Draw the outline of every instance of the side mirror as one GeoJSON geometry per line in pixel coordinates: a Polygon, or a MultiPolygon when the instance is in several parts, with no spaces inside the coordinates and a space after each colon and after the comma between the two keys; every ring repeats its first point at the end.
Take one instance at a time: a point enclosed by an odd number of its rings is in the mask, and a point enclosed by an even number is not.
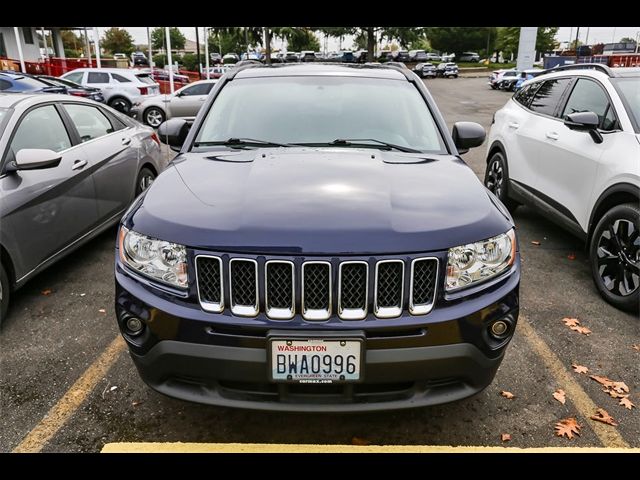
{"type": "Polygon", "coordinates": [[[170,146],[172,150],[179,151],[186,138],[191,126],[187,121],[182,118],[173,118],[162,123],[158,128],[158,135],[161,141],[162,142],[170,146]]]}
{"type": "Polygon", "coordinates": [[[480,124],[473,122],[456,122],[453,127],[452,134],[453,141],[457,148],[459,153],[462,154],[467,153],[470,148],[478,147],[484,142],[486,135],[485,129],[480,124]]]}
{"type": "Polygon", "coordinates": [[[8,165],[7,171],[43,169],[57,167],[61,161],[61,155],[49,149],[20,149],[15,156],[15,160],[8,165]]]}
{"type": "Polygon", "coordinates": [[[592,138],[594,142],[598,144],[603,142],[603,138],[598,129],[600,122],[599,116],[593,112],[586,111],[588,112],[578,112],[570,114],[566,117],[564,123],[569,129],[577,131],[588,132],[592,138]]]}

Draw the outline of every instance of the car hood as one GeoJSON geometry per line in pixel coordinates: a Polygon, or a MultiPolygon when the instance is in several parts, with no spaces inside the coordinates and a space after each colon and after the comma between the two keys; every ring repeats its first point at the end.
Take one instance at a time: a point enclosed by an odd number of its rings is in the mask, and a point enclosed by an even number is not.
{"type": "Polygon", "coordinates": [[[139,207],[125,217],[125,225],[150,236],[198,248],[259,253],[328,254],[427,252],[484,239],[506,231],[512,227],[512,222],[465,163],[454,156],[394,153],[368,149],[344,149],[279,148],[231,152],[186,153],[176,158],[171,167],[159,176],[146,194],[139,207]]]}

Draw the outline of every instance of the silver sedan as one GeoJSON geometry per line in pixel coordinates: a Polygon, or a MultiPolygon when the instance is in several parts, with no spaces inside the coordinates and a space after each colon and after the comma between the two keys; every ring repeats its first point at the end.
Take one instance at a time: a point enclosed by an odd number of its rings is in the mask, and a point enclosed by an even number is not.
{"type": "Polygon", "coordinates": [[[10,293],[39,272],[117,222],[135,198],[146,189],[167,165],[161,154],[159,138],[153,130],[102,104],[76,97],[65,95],[12,94],[0,93],[0,230],[0,323],[6,315],[10,293]]]}
{"type": "Polygon", "coordinates": [[[161,123],[170,118],[179,117],[183,117],[189,120],[193,120],[213,87],[217,83],[217,79],[203,80],[191,83],[168,95],[162,94],[151,97],[133,106],[129,113],[133,117],[142,122],[152,127],[157,128],[161,123]]]}

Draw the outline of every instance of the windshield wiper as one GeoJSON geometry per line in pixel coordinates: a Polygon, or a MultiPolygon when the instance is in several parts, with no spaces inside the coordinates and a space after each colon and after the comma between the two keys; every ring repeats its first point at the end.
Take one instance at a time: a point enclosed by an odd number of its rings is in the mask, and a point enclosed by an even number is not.
{"type": "Polygon", "coordinates": [[[284,143],[248,138],[230,138],[223,141],[211,141],[195,142],[194,147],[209,146],[223,146],[236,147],[240,148],[250,146],[262,146],[285,147],[291,147],[292,145],[284,143]]]}
{"type": "Polygon", "coordinates": [[[372,142],[388,147],[388,148],[408,153],[424,153],[419,150],[408,147],[395,144],[376,139],[366,138],[352,138],[350,139],[336,139],[332,141],[327,143],[328,145],[343,146],[355,146],[359,147],[364,146],[372,146],[363,142],[372,142]]]}

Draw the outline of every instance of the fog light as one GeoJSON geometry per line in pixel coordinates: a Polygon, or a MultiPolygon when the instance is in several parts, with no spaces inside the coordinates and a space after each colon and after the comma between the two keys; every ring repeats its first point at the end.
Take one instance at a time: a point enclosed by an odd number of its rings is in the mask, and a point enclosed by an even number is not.
{"type": "Polygon", "coordinates": [[[139,335],[142,331],[144,327],[144,323],[140,319],[136,317],[131,317],[126,320],[126,329],[130,335],[139,335]]]}
{"type": "Polygon", "coordinates": [[[494,337],[501,338],[505,336],[508,332],[510,327],[508,323],[502,320],[499,320],[492,323],[490,327],[490,332],[494,337]]]}

